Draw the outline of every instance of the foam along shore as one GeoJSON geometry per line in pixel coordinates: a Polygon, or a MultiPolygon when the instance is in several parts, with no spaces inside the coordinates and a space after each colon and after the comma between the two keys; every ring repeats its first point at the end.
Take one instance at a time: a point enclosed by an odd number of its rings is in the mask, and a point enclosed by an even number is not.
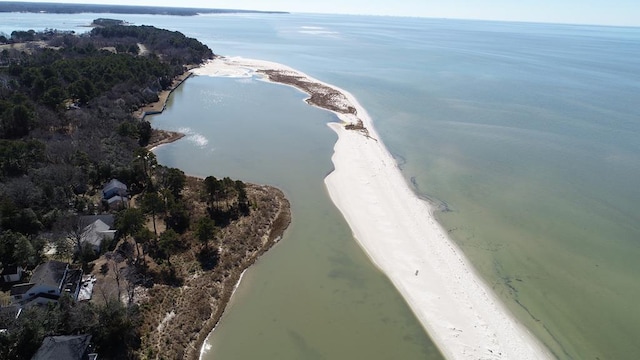
{"type": "Polygon", "coordinates": [[[197,75],[249,77],[260,73],[268,79],[297,87],[307,92],[317,90],[328,96],[320,96],[327,101],[334,99],[332,104],[313,103],[308,99],[314,105],[329,109],[350,126],[334,123],[329,125],[339,136],[332,158],[335,169],[325,180],[330,197],[346,219],[357,241],[376,265],[389,277],[447,359],[543,359],[552,358],[548,350],[515,319],[478,275],[455,244],[447,237],[446,233],[434,218],[429,204],[418,198],[406,182],[393,158],[377,135],[368,114],[352,95],[343,90],[317,80],[282,64],[239,58],[218,58],[193,71],[197,75]]]}

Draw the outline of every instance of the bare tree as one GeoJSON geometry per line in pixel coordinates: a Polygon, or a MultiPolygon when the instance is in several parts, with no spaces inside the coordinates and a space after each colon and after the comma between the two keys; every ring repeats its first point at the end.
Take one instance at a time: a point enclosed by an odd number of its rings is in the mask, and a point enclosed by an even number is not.
{"type": "Polygon", "coordinates": [[[115,260],[109,260],[111,261],[110,266],[116,282],[117,294],[117,298],[119,302],[121,299],[121,274],[120,270],[119,265],[115,260]]]}
{"type": "Polygon", "coordinates": [[[127,306],[129,307],[134,304],[135,296],[135,290],[140,279],[140,275],[137,270],[133,267],[128,267],[121,269],[125,275],[124,277],[125,281],[125,285],[127,293],[127,306]]]}
{"type": "Polygon", "coordinates": [[[80,216],[76,214],[69,213],[60,218],[55,225],[54,229],[56,237],[60,239],[57,243],[64,242],[71,242],[74,247],[73,251],[79,252],[82,247],[83,231],[85,226],[80,216]]]}

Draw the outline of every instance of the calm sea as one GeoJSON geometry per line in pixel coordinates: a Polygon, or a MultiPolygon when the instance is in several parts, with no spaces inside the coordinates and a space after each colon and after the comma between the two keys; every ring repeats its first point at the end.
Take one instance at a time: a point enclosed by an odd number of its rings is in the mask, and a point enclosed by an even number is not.
{"type": "MultiPolygon", "coordinates": [[[[640,113],[640,29],[632,28],[378,17],[291,14],[287,15],[210,15],[188,18],[161,16],[117,16],[130,22],[179,30],[208,44],[218,54],[279,61],[352,92],[371,114],[381,137],[400,163],[406,178],[418,192],[444,210],[436,215],[484,278],[522,322],[561,359],[635,359],[640,353],[640,307],[636,306],[640,293],[640,113]]],[[[187,139],[157,150],[160,161],[200,175],[232,176],[282,187],[292,199],[294,222],[285,239],[247,275],[219,329],[208,340],[215,358],[438,358],[437,352],[390,284],[365,258],[323,190],[322,177],[331,170],[330,158],[335,137],[323,124],[336,119],[330,114],[305,106],[298,91],[249,79],[215,79],[200,77],[189,80],[176,94],[166,114],[154,118],[155,125],[189,132],[187,139]]],[[[87,31],[79,26],[104,15],[3,14],[0,31],[52,28],[87,31]]]]}

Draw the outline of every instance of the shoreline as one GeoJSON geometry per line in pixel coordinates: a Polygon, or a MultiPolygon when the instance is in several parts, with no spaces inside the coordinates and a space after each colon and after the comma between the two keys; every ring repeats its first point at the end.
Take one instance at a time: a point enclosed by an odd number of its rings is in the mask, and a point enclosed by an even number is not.
{"type": "Polygon", "coordinates": [[[139,109],[133,112],[133,116],[140,120],[144,120],[147,115],[161,114],[165,110],[167,102],[171,94],[185,81],[192,75],[191,68],[174,79],[171,86],[168,89],[160,91],[158,94],[158,101],[144,105],[139,109]]]}
{"type": "Polygon", "coordinates": [[[208,338],[214,333],[218,326],[218,325],[223,318],[226,313],[226,311],[231,302],[238,288],[239,287],[248,268],[245,268],[241,273],[235,285],[234,286],[232,291],[228,300],[224,305],[224,309],[222,313],[213,327],[200,346],[200,350],[199,354],[198,359],[201,359],[203,355],[211,349],[211,346],[207,346],[208,338]]]}
{"type": "MultiPolygon", "coordinates": [[[[172,262],[177,277],[182,279],[181,285],[159,283],[142,291],[140,304],[145,306],[143,326],[150,331],[142,333],[144,350],[141,354],[150,351],[174,358],[177,353],[179,358],[190,359],[199,359],[205,350],[206,340],[220,322],[247,269],[259,260],[264,254],[277,245],[291,222],[290,204],[282,190],[272,186],[245,183],[248,197],[260,205],[248,215],[235,220],[220,229],[216,237],[218,244],[218,259],[214,268],[195,270],[201,261],[198,257],[202,245],[192,234],[183,239],[190,248],[172,256],[172,262]],[[242,244],[231,246],[241,236],[243,237],[242,244]],[[250,224],[258,224],[250,232],[245,231],[250,224]],[[183,297],[184,291],[189,291],[191,296],[183,297]],[[175,314],[165,321],[167,314],[175,314]]],[[[197,217],[206,211],[206,204],[199,202],[199,188],[204,180],[201,176],[187,175],[186,197],[190,200],[192,216],[197,217]]]]}
{"type": "MultiPolygon", "coordinates": [[[[144,120],[149,115],[155,115],[163,113],[166,108],[167,103],[172,93],[190,77],[194,74],[190,71],[196,66],[187,66],[188,70],[175,78],[169,88],[158,93],[158,101],[144,105],[139,109],[133,112],[132,115],[140,121],[144,120]]],[[[186,136],[186,134],[178,132],[152,128],[152,136],[145,148],[150,151],[152,151],[160,146],[174,142],[186,136]]]]}
{"type": "MultiPolygon", "coordinates": [[[[276,198],[280,204],[279,210],[273,218],[269,226],[269,230],[267,235],[262,238],[262,246],[258,250],[251,254],[246,255],[245,261],[239,266],[231,270],[230,274],[224,282],[223,292],[219,299],[219,305],[206,322],[201,326],[194,344],[190,348],[191,352],[184,358],[191,359],[202,359],[202,355],[209,349],[205,349],[209,336],[213,333],[224,316],[230,303],[240,284],[247,270],[254,264],[267,252],[272,248],[279,244],[286,231],[290,225],[292,216],[290,203],[281,189],[268,185],[262,185],[247,183],[252,188],[266,190],[279,195],[276,198]]],[[[201,179],[201,177],[197,177],[190,175],[192,178],[201,179]]]]}
{"type": "Polygon", "coordinates": [[[186,136],[186,134],[172,131],[156,129],[152,129],[152,136],[150,140],[148,145],[145,147],[148,151],[152,151],[163,145],[171,143],[181,139],[186,136]]]}
{"type": "Polygon", "coordinates": [[[351,94],[341,89],[317,80],[284,65],[271,62],[238,58],[217,58],[192,71],[197,75],[240,77],[262,76],[267,81],[295,87],[311,96],[304,101],[312,105],[334,112],[344,124],[330,123],[329,127],[339,135],[332,158],[335,168],[325,179],[325,184],[332,200],[350,226],[356,240],[376,266],[386,274],[401,294],[436,345],[447,359],[541,359],[552,358],[549,351],[513,316],[476,272],[464,255],[434,218],[432,208],[412,191],[393,158],[379,138],[366,111],[351,94]]]}
{"type": "MultiPolygon", "coordinates": [[[[253,265],[263,255],[281,240],[291,221],[290,204],[281,190],[272,186],[247,183],[250,192],[255,192],[259,189],[271,193],[274,198],[280,205],[269,226],[268,234],[263,236],[262,245],[254,252],[246,254],[241,264],[232,267],[226,279],[220,282],[219,286],[220,296],[216,298],[211,298],[213,310],[206,321],[200,326],[199,330],[185,352],[184,357],[188,359],[200,359],[206,351],[206,340],[213,332],[221,320],[247,269],[253,265]]],[[[141,120],[148,115],[161,114],[165,109],[169,98],[173,92],[189,78],[193,75],[193,67],[190,66],[188,71],[175,78],[170,88],[158,94],[159,101],[145,105],[132,115],[141,120]]],[[[187,135],[180,132],[152,128],[152,136],[148,144],[145,148],[149,151],[153,151],[159,147],[181,139],[187,135]]],[[[186,176],[196,182],[203,181],[203,177],[191,175],[186,176]]],[[[171,310],[179,316],[181,312],[175,307],[171,310]]]]}

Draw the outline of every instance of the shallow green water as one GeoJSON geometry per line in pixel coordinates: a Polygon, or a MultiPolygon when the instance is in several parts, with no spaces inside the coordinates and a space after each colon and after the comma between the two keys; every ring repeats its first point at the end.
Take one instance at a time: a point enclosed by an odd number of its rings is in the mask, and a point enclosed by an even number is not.
{"type": "Polygon", "coordinates": [[[308,106],[302,100],[305,96],[292,88],[244,79],[229,79],[197,77],[189,80],[174,94],[165,113],[152,118],[153,125],[161,128],[186,130],[188,136],[179,142],[161,147],[155,151],[161,164],[179,167],[188,173],[199,175],[230,176],[248,181],[275,185],[284,190],[292,204],[293,221],[283,240],[247,272],[232,302],[231,309],[208,341],[211,348],[203,358],[230,359],[266,358],[271,359],[440,359],[441,356],[394,287],[370,262],[354,240],[347,225],[328,197],[322,178],[333,169],[330,160],[336,136],[325,124],[336,119],[331,113],[308,106]]]}
{"type": "Polygon", "coordinates": [[[640,319],[637,302],[640,295],[638,260],[640,251],[637,245],[638,223],[634,218],[637,192],[624,182],[633,177],[640,178],[635,160],[625,164],[625,157],[615,158],[604,142],[592,142],[588,149],[570,134],[546,140],[530,131],[503,136],[508,129],[475,129],[471,124],[437,124],[437,131],[426,131],[430,152],[415,152],[407,140],[416,129],[404,129],[402,134],[385,138],[391,148],[409,154],[403,173],[415,177],[420,191],[445,199],[451,212],[437,212],[437,217],[510,309],[547,344],[558,358],[633,359],[640,351],[634,339],[640,319]],[[625,196],[621,190],[629,189],[625,196]]]}

